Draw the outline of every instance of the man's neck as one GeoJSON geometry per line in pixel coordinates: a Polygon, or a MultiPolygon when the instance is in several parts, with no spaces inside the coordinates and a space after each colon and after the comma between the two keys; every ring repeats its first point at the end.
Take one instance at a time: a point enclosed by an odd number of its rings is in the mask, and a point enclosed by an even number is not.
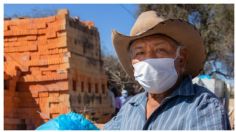
{"type": "Polygon", "coordinates": [[[148,93],[148,102],[151,102],[161,104],[162,101],[167,97],[173,93],[173,91],[175,91],[178,87],[182,81],[183,79],[181,76],[177,81],[175,85],[171,88],[165,92],[160,94],[156,94],[148,93]]]}

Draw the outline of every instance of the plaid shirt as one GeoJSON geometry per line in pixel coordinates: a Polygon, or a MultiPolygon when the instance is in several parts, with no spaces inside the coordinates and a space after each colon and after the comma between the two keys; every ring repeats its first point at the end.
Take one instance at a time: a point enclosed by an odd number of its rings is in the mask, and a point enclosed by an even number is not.
{"type": "Polygon", "coordinates": [[[107,130],[229,130],[230,126],[228,116],[226,111],[224,107],[220,102],[218,98],[211,92],[207,89],[196,84],[192,84],[192,79],[190,76],[185,78],[178,88],[169,96],[164,99],[161,103],[159,107],[154,111],[148,119],[146,119],[146,110],[147,96],[147,92],[141,93],[133,97],[124,105],[116,116],[112,118],[109,122],[105,124],[104,129],[107,130]]]}

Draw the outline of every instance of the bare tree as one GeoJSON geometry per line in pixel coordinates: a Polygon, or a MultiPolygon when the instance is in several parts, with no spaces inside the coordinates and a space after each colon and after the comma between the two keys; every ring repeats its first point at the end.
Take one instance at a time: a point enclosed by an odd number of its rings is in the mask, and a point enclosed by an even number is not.
{"type": "Polygon", "coordinates": [[[133,94],[141,92],[143,90],[137,82],[130,77],[129,76],[123,69],[118,60],[118,59],[113,56],[106,55],[108,56],[103,56],[103,63],[104,61],[103,68],[105,69],[107,76],[108,74],[109,81],[108,79],[109,86],[111,89],[114,88],[120,91],[123,89],[127,90],[129,94],[133,95],[133,94]]]}

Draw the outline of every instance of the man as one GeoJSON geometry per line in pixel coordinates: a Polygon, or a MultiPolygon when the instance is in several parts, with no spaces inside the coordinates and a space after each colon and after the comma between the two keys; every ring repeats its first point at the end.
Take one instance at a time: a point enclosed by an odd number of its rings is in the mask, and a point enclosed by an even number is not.
{"type": "Polygon", "coordinates": [[[199,74],[203,67],[206,55],[203,44],[203,40],[198,32],[191,24],[179,19],[171,19],[165,20],[159,16],[155,11],[148,11],[142,13],[137,19],[131,31],[130,36],[126,36],[114,31],[112,35],[113,43],[115,49],[120,62],[126,72],[137,81],[146,91],[131,98],[120,110],[118,114],[105,124],[104,129],[117,130],[201,130],[217,130],[230,129],[228,116],[223,106],[215,95],[205,88],[192,83],[192,79],[199,74]]]}

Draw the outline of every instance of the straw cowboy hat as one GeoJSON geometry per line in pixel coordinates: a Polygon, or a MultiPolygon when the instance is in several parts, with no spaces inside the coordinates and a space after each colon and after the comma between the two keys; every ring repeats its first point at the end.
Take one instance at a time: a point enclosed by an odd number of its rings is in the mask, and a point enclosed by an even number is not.
{"type": "Polygon", "coordinates": [[[203,67],[205,60],[206,55],[203,43],[203,40],[200,34],[196,29],[196,28],[187,22],[183,20],[179,19],[169,19],[165,20],[161,17],[154,11],[148,11],[140,14],[132,28],[129,36],[124,35],[114,30],[112,32],[112,39],[113,45],[115,49],[119,60],[124,70],[132,77],[134,77],[133,73],[133,69],[129,55],[129,49],[128,49],[131,42],[135,40],[143,37],[152,35],[157,34],[161,34],[166,35],[177,41],[182,46],[186,47],[188,55],[189,55],[189,59],[187,60],[186,71],[187,74],[192,75],[193,78],[198,75],[203,68],[203,67]]]}

